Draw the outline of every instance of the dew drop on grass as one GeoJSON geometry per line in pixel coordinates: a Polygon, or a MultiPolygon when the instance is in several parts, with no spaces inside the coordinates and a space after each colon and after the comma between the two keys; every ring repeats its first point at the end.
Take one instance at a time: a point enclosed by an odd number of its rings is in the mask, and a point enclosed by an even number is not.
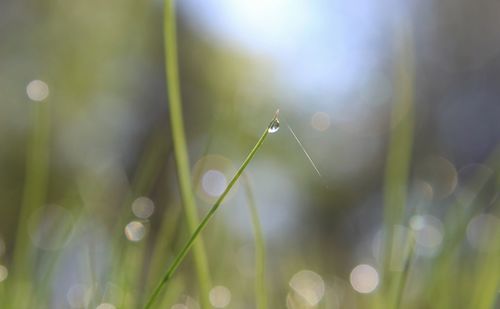
{"type": "Polygon", "coordinates": [[[274,119],[273,119],[268,128],[268,132],[270,133],[274,133],[278,131],[280,126],[279,120],[276,118],[274,119]]]}

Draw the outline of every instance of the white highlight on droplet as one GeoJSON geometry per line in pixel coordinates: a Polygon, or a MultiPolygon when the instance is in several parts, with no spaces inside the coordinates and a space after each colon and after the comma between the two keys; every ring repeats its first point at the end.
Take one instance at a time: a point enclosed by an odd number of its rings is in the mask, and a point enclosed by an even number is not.
{"type": "Polygon", "coordinates": [[[7,279],[8,275],[8,270],[5,266],[1,265],[0,266],[0,282],[2,282],[7,279]]]}
{"type": "Polygon", "coordinates": [[[202,187],[206,194],[212,197],[217,197],[221,195],[224,191],[227,185],[227,180],[225,175],[221,171],[215,170],[209,170],[202,176],[202,187]]]}
{"type": "Polygon", "coordinates": [[[308,305],[313,306],[317,305],[323,297],[325,292],[325,285],[323,280],[321,276],[313,271],[307,270],[303,270],[298,272],[290,279],[289,284],[293,291],[300,296],[306,301],[308,305]]]}
{"type": "Polygon", "coordinates": [[[125,234],[128,240],[135,242],[137,242],[141,240],[145,235],[145,228],[143,224],[141,222],[137,221],[133,221],[129,223],[128,223],[125,228],[125,234]]]}
{"type": "Polygon", "coordinates": [[[31,100],[36,101],[42,101],[46,99],[48,97],[49,93],[49,89],[48,85],[44,82],[40,80],[33,80],[27,85],[26,90],[28,96],[31,100]]]}
{"type": "Polygon", "coordinates": [[[377,287],[379,283],[379,277],[378,273],[375,268],[369,265],[365,264],[360,264],[355,267],[351,272],[350,277],[350,282],[352,286],[357,292],[365,294],[373,292],[377,287]]]}
{"type": "Polygon", "coordinates": [[[224,308],[229,305],[229,304],[231,300],[231,294],[230,290],[226,287],[221,285],[217,286],[216,286],[210,290],[209,295],[209,300],[213,307],[218,308],[224,308]]]}
{"type": "Polygon", "coordinates": [[[189,309],[188,306],[187,306],[184,304],[175,304],[170,308],[173,309],[189,309]]]}
{"type": "Polygon", "coordinates": [[[113,304],[107,303],[103,303],[99,304],[96,308],[97,309],[116,309],[116,308],[113,304]]]}
{"type": "Polygon", "coordinates": [[[148,218],[153,214],[155,206],[152,200],[146,197],[138,197],[132,204],[132,211],[136,217],[143,219],[147,219],[148,218]]]}
{"type": "Polygon", "coordinates": [[[270,133],[274,133],[278,131],[280,127],[280,124],[278,119],[276,119],[278,118],[274,119],[271,123],[268,128],[268,132],[270,133]]]}
{"type": "Polygon", "coordinates": [[[315,112],[311,118],[311,126],[315,129],[319,131],[323,131],[327,130],[330,126],[330,117],[327,113],[321,112],[315,112]]]}

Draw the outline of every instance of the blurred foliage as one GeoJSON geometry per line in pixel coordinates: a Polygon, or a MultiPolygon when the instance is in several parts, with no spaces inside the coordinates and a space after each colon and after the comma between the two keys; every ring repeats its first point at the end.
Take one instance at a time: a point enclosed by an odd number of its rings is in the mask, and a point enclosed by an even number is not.
{"type": "MultiPolygon", "coordinates": [[[[245,172],[248,183],[237,184],[203,234],[212,284],[208,299],[214,307],[261,308],[266,293],[269,308],[499,308],[500,268],[500,121],[500,41],[498,35],[500,4],[495,1],[385,1],[375,4],[368,0],[351,1],[290,2],[278,0],[246,2],[188,0],[178,3],[177,40],[179,79],[191,179],[199,215],[203,217],[239,166],[277,108],[281,108],[281,130],[269,137],[245,172]],[[286,126],[291,126],[322,175],[315,171],[286,126]],[[265,268],[266,290],[260,290],[256,273],[265,268]],[[266,266],[255,260],[255,249],[261,259],[265,240],[266,266]],[[246,208],[254,203],[261,220],[246,208]],[[238,38],[239,29],[246,29],[244,39],[238,38]],[[255,228],[262,225],[263,240],[255,228]]],[[[0,1],[0,224],[0,308],[140,308],[190,234],[178,183],[165,74],[162,1],[0,1]]],[[[190,254],[162,294],[158,308],[198,308],[200,301],[198,280],[190,254]]]]}

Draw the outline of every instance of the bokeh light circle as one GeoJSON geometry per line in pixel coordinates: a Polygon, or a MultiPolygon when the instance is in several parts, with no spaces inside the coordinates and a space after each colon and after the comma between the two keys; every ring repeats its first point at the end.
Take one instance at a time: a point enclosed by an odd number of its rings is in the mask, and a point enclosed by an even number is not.
{"type": "Polygon", "coordinates": [[[1,265],[0,266],[0,282],[2,282],[6,280],[8,276],[8,270],[5,266],[1,265]]]}
{"type": "Polygon", "coordinates": [[[497,241],[499,240],[497,236],[500,235],[500,218],[491,214],[479,214],[472,218],[467,225],[466,234],[467,239],[471,246],[480,251],[485,251],[485,252],[498,250],[499,246],[497,241]]]}
{"type": "Polygon", "coordinates": [[[311,125],[315,130],[319,131],[323,131],[327,130],[330,126],[330,117],[327,113],[323,112],[315,112],[311,118],[311,125]]]}
{"type": "Polygon", "coordinates": [[[216,286],[210,290],[209,295],[209,300],[213,307],[218,308],[224,308],[228,306],[231,300],[231,293],[229,289],[227,287],[219,285],[220,286],[216,286]]]}
{"type": "Polygon", "coordinates": [[[321,276],[313,271],[307,270],[302,270],[293,275],[294,276],[290,279],[289,284],[293,291],[303,299],[308,305],[313,306],[317,305],[323,297],[325,292],[325,285],[323,280],[321,276]]]}
{"type": "Polygon", "coordinates": [[[138,197],[132,204],[132,210],[135,216],[141,219],[146,219],[150,217],[153,214],[155,206],[152,200],[146,197],[138,197]]]}
{"type": "Polygon", "coordinates": [[[144,224],[138,221],[130,221],[126,226],[124,230],[127,239],[133,242],[137,242],[141,240],[142,240],[145,235],[146,231],[145,230],[144,224]]]}
{"type": "MultiPolygon", "coordinates": [[[[201,158],[193,167],[193,178],[196,183],[196,190],[197,196],[207,203],[211,204],[221,195],[226,188],[229,180],[233,177],[235,170],[234,166],[230,160],[220,155],[208,155],[201,158]]],[[[230,200],[234,195],[238,189],[238,181],[226,197],[225,201],[230,200]]]]}
{"type": "Polygon", "coordinates": [[[353,288],[358,292],[364,294],[370,293],[374,291],[377,287],[379,283],[379,276],[377,270],[373,267],[367,264],[360,264],[355,267],[351,272],[350,277],[350,282],[353,288]]]}
{"type": "Polygon", "coordinates": [[[48,97],[49,93],[49,89],[48,85],[44,82],[40,80],[33,80],[28,84],[26,88],[26,92],[29,98],[34,101],[42,101],[46,99],[48,97]]]}
{"type": "Polygon", "coordinates": [[[457,172],[454,165],[450,161],[443,157],[439,156],[432,156],[427,158],[417,166],[416,173],[417,180],[425,182],[431,186],[434,199],[443,199],[451,195],[457,186],[458,180],[457,172]]]}

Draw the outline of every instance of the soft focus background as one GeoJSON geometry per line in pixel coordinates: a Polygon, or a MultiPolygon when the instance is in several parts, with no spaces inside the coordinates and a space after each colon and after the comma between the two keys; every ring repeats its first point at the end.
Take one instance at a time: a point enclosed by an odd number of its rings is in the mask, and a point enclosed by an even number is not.
{"type": "MultiPolygon", "coordinates": [[[[191,254],[162,293],[158,308],[187,309],[203,307],[203,297],[215,308],[254,308],[264,290],[270,308],[500,308],[500,157],[497,149],[500,139],[500,6],[499,0],[391,1],[181,0],[177,5],[178,47],[184,121],[199,216],[207,212],[279,108],[281,129],[270,136],[245,171],[247,181],[238,183],[203,233],[211,284],[208,297],[201,293],[191,254]],[[248,205],[254,203],[258,211],[266,248],[265,288],[255,293],[255,230],[248,205]],[[320,173],[315,170],[289,128],[293,130],[320,173]]],[[[0,9],[0,308],[139,308],[189,234],[179,194],[170,127],[165,72],[162,1],[55,1],[3,0],[0,9]]]]}

